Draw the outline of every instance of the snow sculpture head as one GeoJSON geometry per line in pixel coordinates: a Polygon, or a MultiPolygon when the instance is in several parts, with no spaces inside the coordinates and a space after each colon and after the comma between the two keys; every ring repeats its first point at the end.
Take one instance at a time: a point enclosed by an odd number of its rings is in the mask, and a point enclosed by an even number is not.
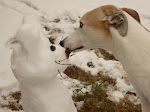
{"type": "Polygon", "coordinates": [[[38,18],[34,19],[30,17],[25,17],[23,21],[23,24],[18,31],[16,35],[17,44],[13,45],[13,51],[11,59],[11,67],[15,75],[18,80],[27,81],[31,80],[36,79],[36,81],[41,80],[48,80],[49,78],[56,77],[57,73],[58,75],[58,69],[61,73],[67,66],[68,65],[60,65],[63,64],[68,64],[68,60],[65,60],[60,63],[62,64],[57,64],[55,61],[59,62],[58,61],[66,58],[65,49],[57,45],[54,45],[52,46],[55,46],[55,50],[51,50],[50,46],[52,45],[46,37],[45,36],[42,31],[42,28],[38,21],[38,18]]]}

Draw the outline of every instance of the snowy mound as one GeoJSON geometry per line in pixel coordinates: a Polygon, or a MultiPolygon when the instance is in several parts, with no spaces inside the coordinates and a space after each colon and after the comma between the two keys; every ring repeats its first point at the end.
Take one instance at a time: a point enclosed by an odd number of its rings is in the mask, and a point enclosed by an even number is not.
{"type": "MultiPolygon", "coordinates": [[[[63,59],[66,58],[65,49],[57,45],[57,47],[55,44],[56,49],[55,51],[51,51],[50,48],[51,45],[49,41],[44,35],[42,32],[40,24],[36,23],[38,22],[38,20],[33,23],[35,24],[30,24],[30,21],[33,19],[30,17],[26,17],[23,22],[24,22],[20,29],[19,30],[16,36],[16,39],[18,43],[13,46],[14,51],[12,55],[12,65],[15,63],[16,69],[22,73],[28,74],[24,73],[28,70],[30,70],[30,72],[35,72],[35,70],[38,74],[41,71],[46,71],[52,73],[52,70],[56,75],[56,71],[58,74],[58,70],[61,71],[62,71],[67,67],[56,63],[55,61],[58,61],[63,59]],[[15,62],[19,62],[18,64],[16,63],[15,62]],[[29,21],[26,20],[28,19],[29,21]]],[[[67,64],[68,62],[68,60],[64,60],[63,63],[67,64]]],[[[43,75],[42,77],[44,77],[43,75]]],[[[13,66],[12,67],[13,69],[13,66]]],[[[37,74],[36,75],[37,77],[37,74]]]]}
{"type": "Polygon", "coordinates": [[[42,32],[42,28],[40,24],[39,23],[38,18],[26,17],[25,17],[23,21],[23,24],[17,33],[16,38],[17,44],[13,44],[13,52],[11,58],[11,67],[14,74],[18,81],[19,81],[20,87],[22,94],[22,104],[25,111],[26,112],[76,112],[76,110],[68,90],[66,88],[61,81],[56,78],[58,71],[62,72],[67,66],[62,64],[67,64],[69,60],[65,60],[59,64],[58,61],[66,58],[65,49],[57,45],[52,45],[42,32]],[[52,50],[51,47],[55,47],[52,50]]]}

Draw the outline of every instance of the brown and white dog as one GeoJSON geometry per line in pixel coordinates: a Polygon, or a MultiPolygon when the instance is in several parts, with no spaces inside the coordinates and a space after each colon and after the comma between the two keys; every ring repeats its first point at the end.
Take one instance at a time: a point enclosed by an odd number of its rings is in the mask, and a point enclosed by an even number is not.
{"type": "Polygon", "coordinates": [[[140,99],[142,106],[142,111],[145,112],[150,112],[150,32],[143,27],[140,23],[140,21],[139,16],[137,12],[131,9],[123,8],[121,9],[111,5],[107,5],[95,9],[85,14],[82,18],[80,22],[80,26],[77,30],[62,41],[60,43],[61,46],[68,48],[73,51],[80,49],[78,50],[97,48],[102,48],[107,50],[111,50],[115,55],[117,59],[121,62],[126,72],[131,83],[132,83],[136,90],[140,99]]]}

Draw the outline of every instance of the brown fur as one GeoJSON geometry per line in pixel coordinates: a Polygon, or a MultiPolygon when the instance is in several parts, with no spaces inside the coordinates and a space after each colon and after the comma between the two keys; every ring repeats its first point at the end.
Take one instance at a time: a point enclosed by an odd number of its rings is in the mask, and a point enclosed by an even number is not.
{"type": "Polygon", "coordinates": [[[135,10],[127,8],[122,8],[120,9],[126,12],[136,20],[140,23],[140,19],[139,15],[135,10]]]}
{"type": "Polygon", "coordinates": [[[87,13],[82,17],[81,22],[85,25],[89,26],[89,27],[94,29],[95,30],[101,34],[98,35],[104,35],[104,37],[111,37],[111,35],[109,29],[109,21],[103,21],[103,19],[104,19],[106,15],[106,11],[110,10],[119,11],[120,11],[120,9],[112,5],[104,5],[106,6],[102,6],[91,11],[87,13]],[[99,32],[99,29],[101,29],[101,32],[99,32]]]}
{"type": "Polygon", "coordinates": [[[120,9],[126,12],[136,20],[138,21],[141,26],[145,28],[149,33],[150,31],[142,25],[140,19],[139,15],[135,10],[127,8],[122,8],[120,9]]]}
{"type": "Polygon", "coordinates": [[[103,6],[95,9],[87,13],[82,17],[81,22],[83,22],[83,24],[88,26],[92,28],[97,31],[99,31],[99,29],[104,30],[101,32],[100,33],[104,32],[102,33],[105,33],[100,35],[104,35],[106,37],[110,37],[110,35],[111,35],[109,30],[104,21],[103,20],[104,16],[105,18],[105,13],[107,10],[111,10],[110,9],[119,11],[120,10],[116,7],[112,5],[106,5],[108,6],[103,6]]]}
{"type": "Polygon", "coordinates": [[[115,6],[111,5],[107,5],[100,7],[103,12],[106,12],[108,10],[112,10],[119,11],[120,9],[115,6]]]}

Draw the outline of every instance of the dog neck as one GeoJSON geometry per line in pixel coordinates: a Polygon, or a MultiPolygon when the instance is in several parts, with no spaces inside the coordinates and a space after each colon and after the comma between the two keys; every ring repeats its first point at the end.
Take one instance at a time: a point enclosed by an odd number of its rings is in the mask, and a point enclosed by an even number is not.
{"type": "MultiPolygon", "coordinates": [[[[113,52],[118,60],[121,61],[122,64],[124,68],[127,73],[128,74],[133,75],[137,74],[136,75],[140,74],[139,75],[144,71],[142,70],[146,69],[150,69],[149,64],[150,60],[149,55],[150,57],[150,33],[142,26],[139,23],[126,13],[125,13],[128,19],[128,32],[126,36],[124,37],[120,36],[118,32],[113,28],[110,28],[111,34],[112,34],[113,46],[113,52]],[[145,65],[145,66],[142,65],[143,61],[145,65]]],[[[131,77],[130,75],[129,78],[131,77]]]]}

